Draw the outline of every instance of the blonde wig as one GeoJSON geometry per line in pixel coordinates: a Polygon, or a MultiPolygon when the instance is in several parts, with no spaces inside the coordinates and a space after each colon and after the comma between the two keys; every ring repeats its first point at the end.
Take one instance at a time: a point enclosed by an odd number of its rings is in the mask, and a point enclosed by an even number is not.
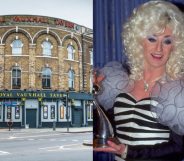
{"type": "Polygon", "coordinates": [[[166,72],[172,79],[176,79],[182,76],[184,69],[184,15],[176,6],[169,2],[158,0],[160,1],[150,1],[142,5],[138,8],[134,10],[132,15],[127,22],[123,27],[123,33],[122,33],[125,50],[125,54],[128,56],[129,64],[131,68],[131,73],[130,77],[136,80],[142,79],[143,75],[143,48],[141,44],[144,38],[145,38],[149,35],[158,34],[163,32],[166,26],[172,29],[174,48],[166,65],[166,72]]]}

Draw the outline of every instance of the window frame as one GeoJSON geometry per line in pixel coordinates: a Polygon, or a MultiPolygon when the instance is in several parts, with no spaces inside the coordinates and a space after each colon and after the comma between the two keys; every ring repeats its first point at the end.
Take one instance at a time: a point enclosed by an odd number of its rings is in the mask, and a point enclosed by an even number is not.
{"type": "Polygon", "coordinates": [[[69,72],[68,72],[68,88],[70,88],[70,89],[74,89],[74,86],[75,86],[75,74],[74,71],[71,69],[69,70],[69,72]],[[72,74],[70,75],[70,73],[72,74]],[[71,77],[70,77],[71,76],[71,77]],[[70,86],[71,85],[71,86],[70,86]]]}
{"type": "Polygon", "coordinates": [[[52,55],[52,50],[53,46],[51,42],[49,41],[45,41],[47,40],[43,41],[41,45],[42,49],[42,55],[45,56],[51,57],[52,55]],[[50,48],[49,49],[49,47],[50,47],[50,48]]]}
{"type": "Polygon", "coordinates": [[[42,70],[41,75],[42,75],[41,79],[42,77],[42,89],[51,89],[51,85],[52,71],[49,67],[44,67],[42,70]],[[44,70],[45,70],[46,74],[43,74],[44,70]],[[49,70],[49,72],[47,71],[46,70],[49,70]],[[45,82],[46,85],[44,85],[45,82]],[[51,74],[48,74],[49,73],[51,74]]]}
{"type": "Polygon", "coordinates": [[[17,39],[13,40],[10,46],[12,47],[12,55],[22,55],[22,51],[23,45],[24,45],[20,39],[17,39]]]}
{"type": "Polygon", "coordinates": [[[21,89],[22,78],[21,80],[22,73],[21,69],[18,67],[13,67],[11,73],[12,71],[11,76],[11,85],[12,89],[21,89]],[[14,73],[14,69],[16,73],[14,74],[16,75],[14,78],[13,74],[14,75],[13,71],[14,73]],[[18,72],[19,70],[20,72],[20,76],[17,75],[19,75],[18,72]],[[15,82],[16,82],[15,86],[14,83],[15,82]],[[20,82],[19,84],[17,83],[20,82]],[[15,81],[14,80],[15,78],[15,81]]]}
{"type": "Polygon", "coordinates": [[[68,59],[71,60],[75,60],[75,50],[74,46],[69,44],[67,47],[67,51],[68,59]]]}

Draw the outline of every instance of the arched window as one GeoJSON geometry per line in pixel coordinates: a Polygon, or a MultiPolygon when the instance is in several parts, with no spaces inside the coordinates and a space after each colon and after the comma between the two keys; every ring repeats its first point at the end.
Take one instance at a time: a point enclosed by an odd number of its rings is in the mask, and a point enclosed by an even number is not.
{"type": "Polygon", "coordinates": [[[43,68],[42,73],[42,88],[45,89],[50,89],[51,87],[51,78],[52,72],[50,68],[43,68]]]}
{"type": "Polygon", "coordinates": [[[17,39],[18,40],[14,40],[11,45],[12,49],[12,55],[21,55],[22,54],[22,50],[23,44],[21,40],[17,39]]]}
{"type": "Polygon", "coordinates": [[[73,46],[72,45],[68,45],[67,49],[68,53],[68,59],[73,60],[74,60],[74,51],[75,51],[73,46]]]}
{"type": "Polygon", "coordinates": [[[42,54],[45,56],[51,56],[52,54],[51,50],[52,50],[53,47],[51,43],[47,41],[44,41],[41,46],[42,46],[43,52],[42,54]]]}
{"type": "Polygon", "coordinates": [[[16,67],[12,69],[12,89],[20,89],[21,87],[21,70],[18,68],[16,67]]]}
{"type": "Polygon", "coordinates": [[[68,82],[69,88],[74,89],[74,71],[73,70],[69,70],[68,77],[68,82]]]}

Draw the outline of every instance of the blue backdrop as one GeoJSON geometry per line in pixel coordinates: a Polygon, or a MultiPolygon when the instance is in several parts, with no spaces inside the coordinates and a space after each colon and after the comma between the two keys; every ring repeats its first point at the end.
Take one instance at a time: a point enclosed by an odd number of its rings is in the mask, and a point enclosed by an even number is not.
{"type": "MultiPolygon", "coordinates": [[[[93,20],[94,26],[93,24],[94,36],[94,68],[100,68],[104,66],[107,62],[112,61],[117,61],[122,62],[124,65],[126,61],[126,57],[123,53],[123,49],[121,37],[122,25],[127,19],[131,14],[134,8],[145,2],[150,1],[148,0],[93,0],[93,20]]],[[[115,158],[112,154],[104,153],[99,152],[101,153],[94,152],[94,161],[111,161],[115,158]]],[[[183,10],[184,3],[183,0],[169,0],[176,4],[183,10]]]]}
{"type": "MultiPolygon", "coordinates": [[[[94,36],[94,66],[97,67],[103,67],[107,62],[112,61],[119,61],[124,63],[126,59],[123,53],[123,50],[121,37],[122,25],[127,19],[131,14],[134,8],[145,2],[150,1],[148,0],[93,0],[93,20],[94,26],[93,24],[94,36]]],[[[178,3],[182,9],[184,4],[183,0],[169,0],[175,3],[178,3]]]]}

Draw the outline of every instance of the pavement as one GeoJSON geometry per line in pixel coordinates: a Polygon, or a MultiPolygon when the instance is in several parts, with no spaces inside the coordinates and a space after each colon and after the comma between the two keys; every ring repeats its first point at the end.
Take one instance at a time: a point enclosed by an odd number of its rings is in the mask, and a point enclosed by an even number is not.
{"type": "MultiPolygon", "coordinates": [[[[92,134],[93,130],[93,127],[91,126],[87,127],[77,127],[61,128],[54,128],[56,129],[50,128],[12,128],[9,132],[9,128],[0,128],[0,134],[1,132],[4,133],[2,132],[19,133],[21,132],[26,133],[40,133],[44,132],[42,133],[53,132],[69,133],[78,133],[91,132],[92,134]]],[[[92,146],[92,140],[90,141],[84,141],[82,144],[86,146],[92,146]]]]}
{"type": "MultiPolygon", "coordinates": [[[[27,132],[29,133],[32,132],[30,133],[35,132],[49,132],[53,131],[67,133],[78,133],[87,132],[91,132],[93,131],[93,127],[91,126],[87,127],[79,127],[59,128],[56,127],[55,129],[51,128],[13,128],[9,131],[16,132],[27,132]]],[[[6,132],[10,130],[7,128],[0,128],[0,132],[6,132]]]]}

